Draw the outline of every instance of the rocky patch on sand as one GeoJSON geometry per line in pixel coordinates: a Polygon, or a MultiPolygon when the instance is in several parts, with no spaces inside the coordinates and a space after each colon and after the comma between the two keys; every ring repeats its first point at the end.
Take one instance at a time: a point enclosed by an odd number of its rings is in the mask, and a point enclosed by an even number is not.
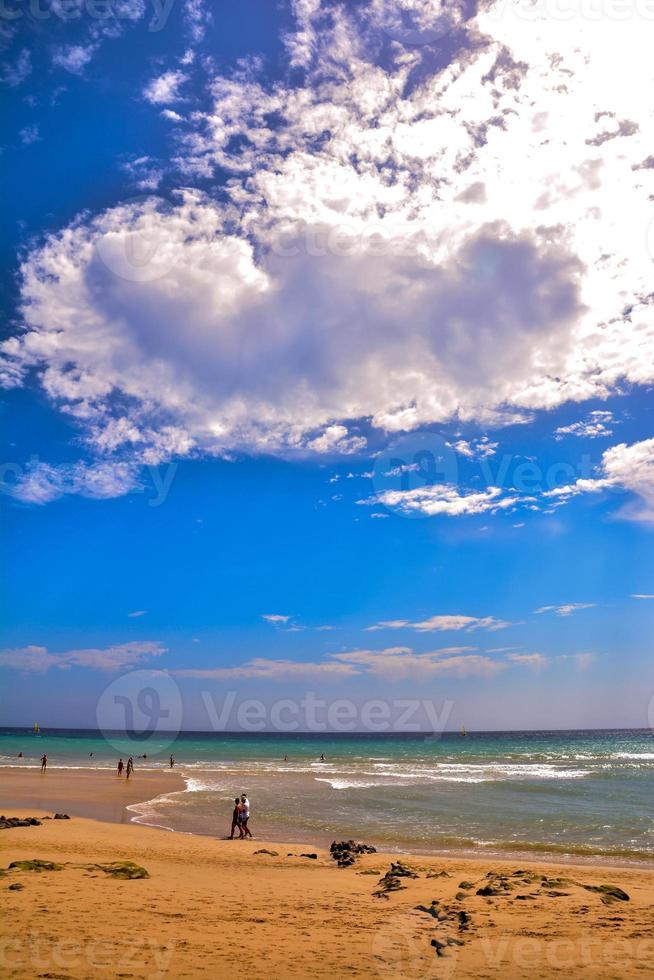
{"type": "Polygon", "coordinates": [[[333,858],[341,868],[349,867],[355,863],[357,857],[362,854],[371,854],[376,853],[376,849],[371,845],[365,844],[352,840],[338,842],[334,841],[330,846],[330,853],[333,858]]]}
{"type": "Polygon", "coordinates": [[[0,829],[11,829],[16,827],[37,826],[41,826],[41,820],[34,817],[27,817],[23,818],[13,817],[7,817],[3,815],[0,818],[0,829]]]}

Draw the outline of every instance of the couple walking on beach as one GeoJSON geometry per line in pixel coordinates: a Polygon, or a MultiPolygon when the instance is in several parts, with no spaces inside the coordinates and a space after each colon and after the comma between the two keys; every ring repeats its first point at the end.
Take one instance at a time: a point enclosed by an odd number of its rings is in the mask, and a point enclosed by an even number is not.
{"type": "Polygon", "coordinates": [[[235,805],[233,810],[231,831],[229,839],[234,839],[234,833],[235,829],[239,829],[239,839],[242,839],[253,836],[250,831],[248,825],[250,814],[250,804],[246,794],[242,794],[240,798],[236,797],[234,801],[235,805]]]}

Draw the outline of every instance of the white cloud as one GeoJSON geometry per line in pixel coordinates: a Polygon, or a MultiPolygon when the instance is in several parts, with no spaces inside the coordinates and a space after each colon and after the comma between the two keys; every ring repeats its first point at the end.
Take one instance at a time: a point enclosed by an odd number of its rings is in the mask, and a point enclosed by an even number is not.
{"type": "Polygon", "coordinates": [[[188,80],[188,75],[179,70],[170,70],[155,78],[150,81],[143,91],[144,98],[149,102],[156,105],[165,105],[180,100],[181,96],[179,90],[182,84],[188,80]]]}
{"type": "MultiPolygon", "coordinates": [[[[140,436],[115,451],[135,454],[260,452],[356,452],[365,445],[355,426],[362,419],[389,431],[452,419],[498,419],[619,392],[624,381],[641,385],[654,381],[654,310],[646,218],[654,171],[639,166],[651,151],[654,127],[646,94],[651,84],[651,45],[639,19],[525,17],[504,3],[487,7],[469,27],[485,40],[436,71],[431,46],[407,45],[375,4],[326,6],[305,0],[295,5],[297,28],[286,41],[292,63],[306,68],[299,87],[267,83],[254,60],[211,82],[212,108],[181,123],[178,159],[185,186],[225,170],[233,176],[220,199],[189,191],[169,205],[156,201],[118,206],[90,219],[83,216],[27,256],[21,274],[25,333],[4,345],[8,383],[20,384],[31,367],[39,369],[46,394],[76,418],[92,445],[115,419],[118,404],[140,436]],[[174,444],[160,436],[164,426],[180,434],[174,444]]],[[[408,497],[396,504],[427,513],[480,513],[513,506],[511,495],[492,487],[485,492],[408,497]]],[[[171,69],[149,83],[144,96],[159,107],[177,99],[186,74],[171,69]]],[[[411,4],[421,33],[434,23],[428,2],[411,4]]]]}
{"type": "Polygon", "coordinates": [[[616,424],[612,411],[600,410],[590,412],[586,419],[564,426],[558,427],[555,431],[555,439],[560,440],[566,435],[573,435],[579,437],[587,438],[610,437],[613,433],[612,425],[616,424]]]}
{"type": "Polygon", "coordinates": [[[268,622],[272,624],[286,624],[290,621],[291,617],[289,615],[277,614],[262,614],[261,618],[268,622]]]}
{"type": "Polygon", "coordinates": [[[24,503],[45,504],[66,495],[76,494],[93,499],[104,499],[125,495],[139,486],[138,479],[134,466],[128,463],[101,461],[93,464],[87,464],[80,462],[70,465],[55,466],[45,463],[39,463],[19,475],[15,482],[5,481],[3,488],[5,492],[24,503]]]}
{"type": "Polygon", "coordinates": [[[244,679],[281,680],[311,678],[326,681],[359,676],[372,676],[393,681],[407,679],[419,680],[442,676],[459,678],[474,677],[490,677],[512,666],[541,667],[541,654],[514,655],[503,660],[486,656],[466,647],[448,647],[418,654],[411,647],[398,646],[378,650],[360,649],[330,654],[327,659],[316,662],[302,662],[285,659],[254,658],[239,666],[198,669],[183,669],[170,671],[177,676],[210,679],[244,679]]]}
{"type": "Polygon", "coordinates": [[[568,604],[550,605],[543,606],[535,610],[535,613],[540,614],[552,612],[559,616],[566,617],[577,611],[596,607],[596,603],[566,603],[568,604]]]}
{"type": "Polygon", "coordinates": [[[331,453],[350,454],[357,452],[365,448],[367,442],[364,437],[350,435],[345,425],[333,424],[324,429],[322,434],[306,443],[306,448],[314,452],[321,454],[331,453]]]}
{"type": "Polygon", "coordinates": [[[3,82],[11,87],[15,87],[21,84],[32,72],[31,54],[28,48],[24,48],[18,54],[16,60],[13,64],[6,62],[2,64],[1,74],[1,78],[3,82]]]}
{"type": "Polygon", "coordinates": [[[427,516],[453,516],[474,515],[488,512],[493,513],[513,508],[531,498],[520,497],[513,491],[491,486],[481,491],[460,489],[450,484],[436,484],[405,490],[388,490],[379,492],[371,497],[356,502],[362,505],[373,505],[382,504],[403,514],[421,514],[427,516]]]}
{"type": "Polygon", "coordinates": [[[645,600],[654,599],[654,594],[632,594],[632,598],[638,599],[641,600],[645,600]]]}
{"type": "Polygon", "coordinates": [[[486,435],[478,439],[469,440],[459,439],[452,443],[447,443],[448,446],[464,457],[474,460],[486,459],[495,454],[499,444],[491,441],[486,435]]]}
{"type": "Polygon", "coordinates": [[[89,44],[85,45],[68,45],[64,47],[58,48],[53,52],[52,60],[54,65],[64,69],[72,74],[82,74],[85,68],[92,59],[97,48],[97,44],[89,44]]]}
{"type": "Polygon", "coordinates": [[[151,658],[160,656],[166,652],[166,648],[158,642],[140,641],[100,648],[76,649],[63,652],[51,653],[46,647],[36,646],[0,650],[0,666],[30,673],[45,673],[52,668],[65,669],[80,667],[105,671],[114,671],[133,667],[151,658]]]}
{"type": "Polygon", "coordinates": [[[606,450],[603,454],[597,477],[593,478],[579,479],[575,483],[562,486],[545,492],[544,496],[565,501],[580,494],[595,493],[612,489],[627,491],[634,495],[634,499],[625,504],[618,512],[618,516],[624,519],[650,523],[654,522],[654,438],[631,444],[621,443],[606,450]]]}
{"type": "Polygon", "coordinates": [[[411,621],[402,619],[386,621],[382,621],[372,626],[366,627],[366,631],[375,631],[385,629],[395,629],[408,628],[420,632],[447,631],[455,631],[462,630],[469,632],[479,629],[494,631],[506,628],[514,624],[490,616],[484,617],[475,617],[463,615],[435,615],[425,620],[419,621],[411,621]]]}
{"type": "Polygon", "coordinates": [[[147,614],[147,610],[134,610],[136,611],[129,612],[128,615],[129,618],[139,618],[147,614]]]}

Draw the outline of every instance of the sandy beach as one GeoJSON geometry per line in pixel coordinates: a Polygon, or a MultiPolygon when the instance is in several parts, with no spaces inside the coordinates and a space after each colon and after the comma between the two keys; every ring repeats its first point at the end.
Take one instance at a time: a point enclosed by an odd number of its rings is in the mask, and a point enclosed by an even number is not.
{"type": "MultiPolygon", "coordinates": [[[[51,816],[56,808],[71,813],[71,818],[0,831],[2,882],[2,973],[14,978],[132,977],[136,978],[229,977],[236,970],[251,977],[387,977],[391,978],[458,977],[542,978],[560,976],[615,978],[650,975],[654,944],[650,917],[654,898],[654,869],[580,865],[489,858],[427,857],[377,853],[359,856],[353,866],[340,869],[325,849],[260,841],[227,841],[120,823],[117,795],[105,810],[96,774],[77,773],[65,787],[50,779],[40,795],[55,794],[46,809],[24,802],[36,798],[38,774],[22,772],[2,777],[2,801],[15,797],[15,806],[1,806],[6,816],[51,816]],[[103,822],[76,815],[85,789],[103,815],[103,822]],[[130,862],[147,872],[148,878],[114,877],[117,862],[130,862]],[[9,867],[16,862],[50,862],[54,867],[34,871],[34,865],[9,867]],[[67,806],[62,798],[70,787],[67,806]]],[[[119,787],[127,803],[162,785],[170,792],[177,774],[141,773],[132,785],[119,787]]]]}
{"type": "Polygon", "coordinates": [[[115,823],[128,823],[134,815],[125,808],[132,804],[144,802],[162,794],[183,790],[185,783],[180,774],[174,771],[137,769],[129,781],[109,770],[63,769],[50,768],[42,775],[40,769],[32,766],[28,768],[3,768],[0,773],[0,808],[2,812],[16,806],[41,809],[45,812],[58,811],[115,823]]]}

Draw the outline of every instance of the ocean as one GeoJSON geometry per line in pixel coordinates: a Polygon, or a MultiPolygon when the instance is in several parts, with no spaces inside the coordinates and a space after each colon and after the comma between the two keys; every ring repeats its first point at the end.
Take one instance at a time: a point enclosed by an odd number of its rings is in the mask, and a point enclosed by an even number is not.
{"type": "Polygon", "coordinates": [[[45,751],[51,766],[113,771],[119,757],[135,756],[137,780],[139,768],[167,768],[171,750],[187,788],[131,807],[133,821],[183,832],[223,836],[228,833],[234,796],[246,791],[251,801],[251,829],[260,838],[326,843],[333,839],[354,837],[387,849],[431,852],[470,849],[646,860],[654,858],[654,738],[649,730],[469,733],[434,736],[182,733],[173,740],[155,736],[141,743],[116,735],[108,742],[100,732],[56,729],[34,734],[29,730],[0,728],[0,766],[35,766],[45,751]]]}

